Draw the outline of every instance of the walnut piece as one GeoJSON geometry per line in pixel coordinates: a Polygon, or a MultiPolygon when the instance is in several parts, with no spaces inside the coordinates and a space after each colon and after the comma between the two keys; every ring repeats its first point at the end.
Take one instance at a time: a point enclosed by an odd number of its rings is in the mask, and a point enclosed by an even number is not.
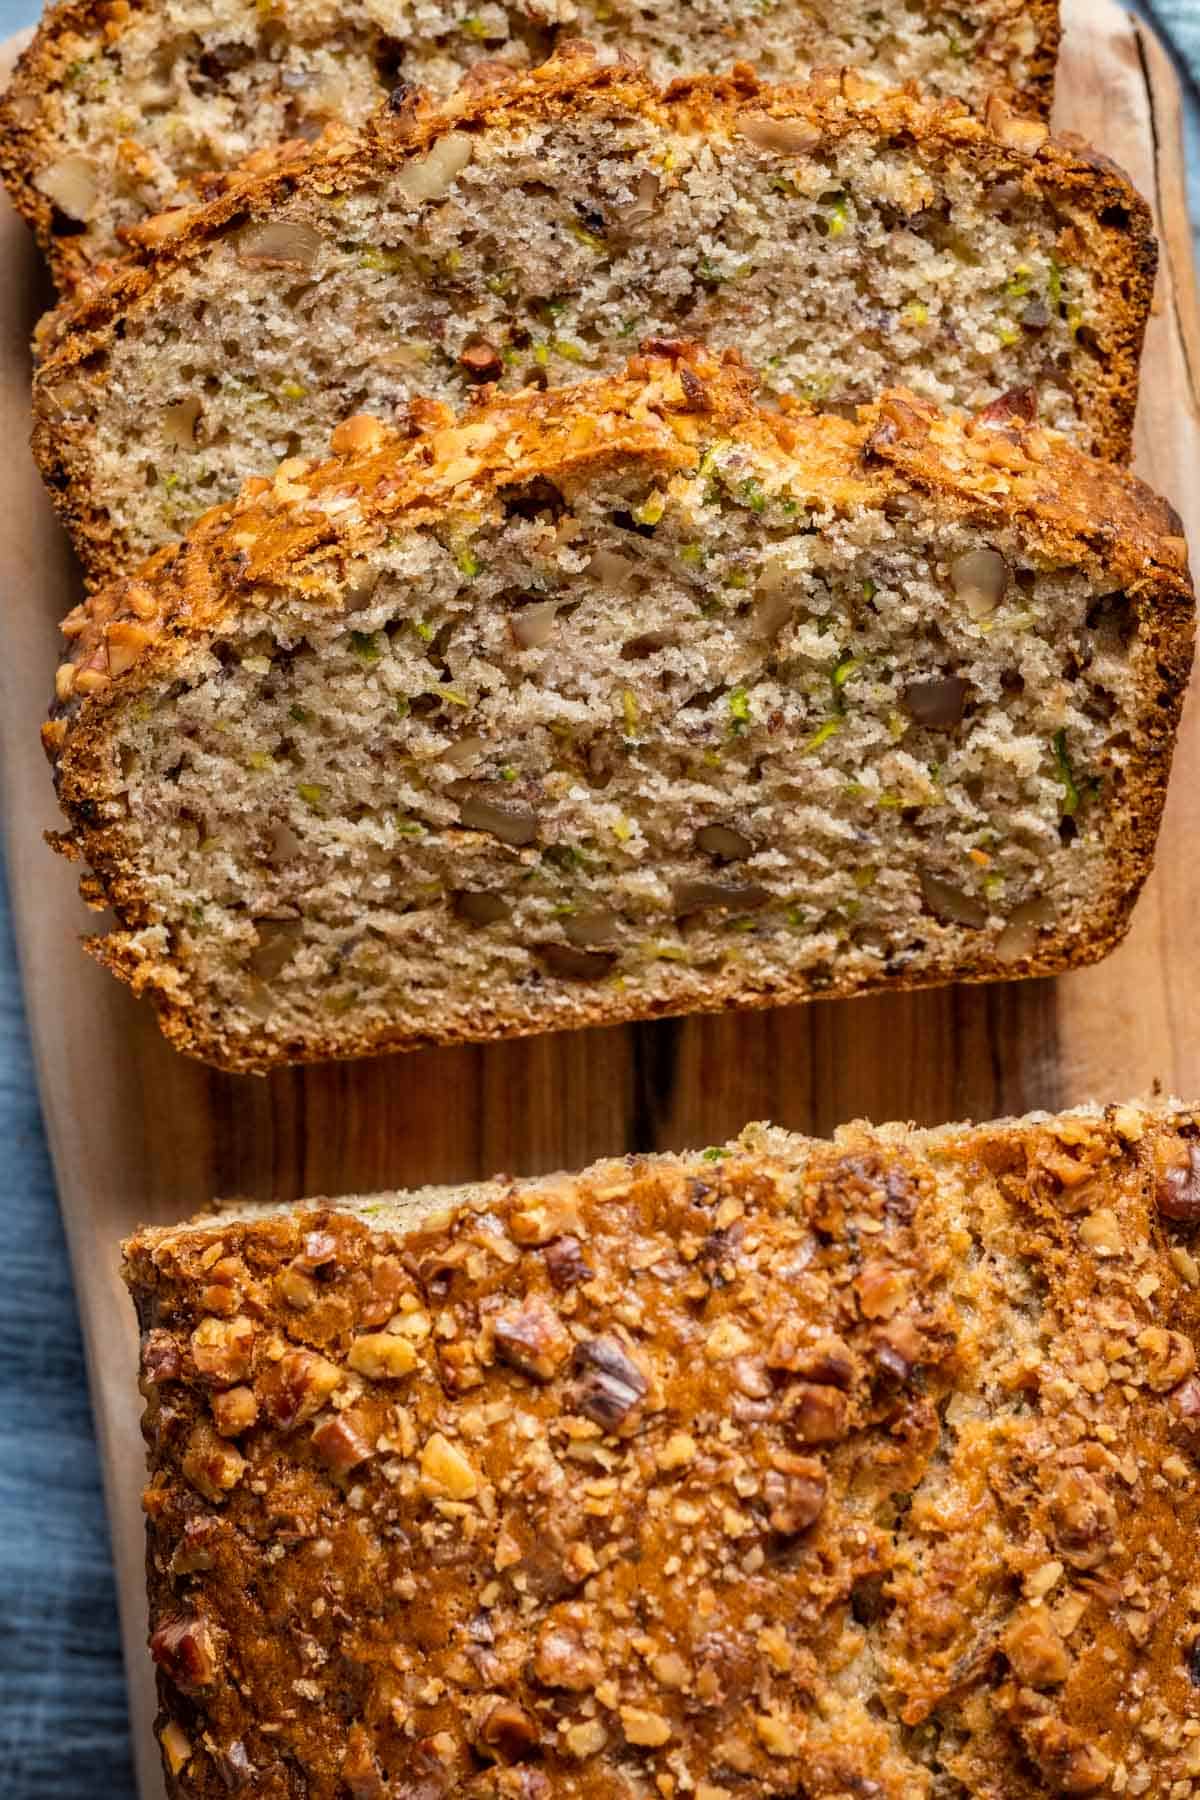
{"type": "Polygon", "coordinates": [[[215,1385],[228,1386],[242,1382],[251,1371],[255,1334],[254,1322],[243,1314],[229,1319],[204,1318],[191,1334],[191,1348],[198,1374],[215,1385]]]}
{"type": "Polygon", "coordinates": [[[295,1350],[287,1353],[276,1363],[260,1374],[256,1389],[263,1411],[272,1423],[284,1431],[290,1431],[316,1414],[343,1380],[343,1371],[327,1359],[311,1351],[295,1350]]]}
{"type": "Polygon", "coordinates": [[[575,1345],[574,1366],[577,1379],[574,1391],[574,1403],[578,1411],[608,1431],[616,1431],[638,1407],[648,1391],[648,1381],[617,1339],[609,1336],[598,1336],[575,1345]]]}
{"type": "Polygon", "coordinates": [[[572,1340],[554,1309],[535,1295],[520,1306],[503,1310],[492,1320],[496,1352],[499,1358],[525,1375],[542,1382],[549,1381],[572,1353],[572,1340]]]}
{"type": "Polygon", "coordinates": [[[246,1459],[203,1420],[193,1428],[181,1466],[188,1481],[211,1502],[220,1503],[241,1480],[247,1466],[246,1459]]]}
{"type": "Polygon", "coordinates": [[[202,1618],[194,1615],[182,1615],[163,1622],[152,1634],[149,1644],[151,1656],[176,1687],[188,1693],[210,1686],[217,1678],[218,1664],[216,1648],[210,1628],[202,1618]]]}

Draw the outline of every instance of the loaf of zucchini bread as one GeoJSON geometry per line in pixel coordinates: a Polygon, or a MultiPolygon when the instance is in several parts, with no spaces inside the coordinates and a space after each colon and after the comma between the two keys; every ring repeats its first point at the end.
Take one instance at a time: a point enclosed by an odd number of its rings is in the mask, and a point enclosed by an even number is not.
{"type": "Polygon", "coordinates": [[[897,376],[936,404],[1015,404],[1115,461],[1127,457],[1155,255],[1146,206],[1116,171],[1086,150],[1048,138],[1044,125],[992,111],[1002,137],[953,103],[930,105],[843,74],[798,89],[761,89],[752,77],[684,83],[664,100],[635,72],[576,57],[428,114],[419,106],[308,157],[234,180],[201,211],[182,210],[144,227],[145,255],[96,297],[65,313],[36,385],[35,452],[92,577],[127,572],[130,560],[181,534],[195,515],[283,457],[322,445],[339,421],[363,409],[389,418],[415,395],[459,404],[474,385],[561,384],[619,368],[644,335],[687,336],[742,349],[777,396],[850,411],[897,376]]]}
{"type": "Polygon", "coordinates": [[[158,1667],[161,1743],[173,1800],[476,1796],[481,1800],[636,1800],[663,1794],[706,1800],[1033,1800],[1094,1795],[1189,1799],[1200,1793],[1199,1378],[1200,1133],[1194,1112],[1121,1107],[935,1131],[852,1124],[824,1143],[759,1125],[702,1154],[624,1157],[571,1176],[239,1212],[134,1236],[125,1267],[143,1329],[151,1650],[158,1667]]]}
{"type": "Polygon", "coordinates": [[[425,403],[426,430],[405,436],[364,415],[341,426],[330,462],[295,458],[69,616],[54,715],[43,730],[69,826],[58,847],[85,862],[84,894],[117,922],[89,948],[117,974],[153,997],[176,1045],[233,1069],[832,994],[1051,971],[1100,956],[1119,939],[1150,862],[1192,646],[1192,597],[1178,520],[1138,482],[1036,426],[975,424],[894,392],[855,421],[758,410],[738,362],[679,347],[603,382],[492,399],[458,419],[425,403]]]}
{"type": "Polygon", "coordinates": [[[1050,110],[1058,36],[1057,0],[917,0],[846,0],[838,8],[739,0],[700,0],[682,10],[662,0],[566,0],[546,7],[535,0],[493,0],[468,16],[443,0],[412,9],[354,3],[247,6],[240,0],[62,0],[47,11],[33,44],[22,57],[0,114],[0,167],[16,203],[36,231],[64,286],[89,276],[120,252],[119,230],[186,198],[192,180],[286,139],[315,136],[327,123],[364,114],[404,83],[448,94],[471,68],[479,79],[547,57],[566,38],[586,37],[608,58],[622,51],[640,60],[657,80],[750,59],[766,77],[785,80],[818,65],[858,65],[897,85],[913,79],[934,96],[957,96],[979,110],[993,91],[1044,117],[1050,110]]]}

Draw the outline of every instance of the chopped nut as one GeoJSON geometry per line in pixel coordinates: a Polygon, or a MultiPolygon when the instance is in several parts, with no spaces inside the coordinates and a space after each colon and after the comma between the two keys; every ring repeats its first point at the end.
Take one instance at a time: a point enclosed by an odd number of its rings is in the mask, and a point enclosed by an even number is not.
{"type": "Polygon", "coordinates": [[[347,1356],[348,1367],[371,1380],[398,1379],[408,1375],[418,1366],[418,1356],[409,1337],[389,1332],[364,1334],[353,1341],[347,1356]]]}
{"type": "Polygon", "coordinates": [[[306,273],[313,268],[322,246],[321,234],[313,227],[299,220],[279,219],[245,225],[236,236],[236,252],[239,263],[245,268],[293,270],[306,273]]]}
{"type": "Polygon", "coordinates": [[[682,1690],[687,1686],[689,1677],[687,1666],[682,1657],[675,1651],[662,1651],[653,1655],[649,1665],[654,1678],[660,1685],[672,1690],[682,1690]]]}
{"type": "Polygon", "coordinates": [[[537,1381],[549,1381],[572,1353],[572,1340],[554,1309],[535,1295],[519,1307],[505,1309],[494,1317],[493,1327],[496,1352],[501,1360],[537,1381]]]}
{"type": "Polygon", "coordinates": [[[799,1381],[791,1389],[786,1398],[786,1414],[789,1427],[801,1443],[830,1443],[838,1441],[847,1433],[848,1403],[844,1394],[835,1388],[799,1381]]]}
{"type": "Polygon", "coordinates": [[[758,148],[783,155],[803,155],[813,150],[821,143],[821,132],[817,126],[801,118],[778,118],[764,114],[743,116],[739,121],[738,133],[758,148]]]}
{"type": "Polygon", "coordinates": [[[518,1195],[508,1215],[507,1226],[509,1234],[517,1244],[526,1247],[546,1245],[578,1225],[577,1201],[573,1190],[565,1186],[561,1189],[538,1187],[518,1195]]]}
{"type": "Polygon", "coordinates": [[[1081,1242],[1101,1255],[1118,1254],[1121,1248],[1121,1238],[1119,1224],[1116,1214],[1111,1208],[1101,1207],[1086,1217],[1081,1224],[1079,1234],[1081,1242]]]}
{"type": "Polygon", "coordinates": [[[662,1470],[668,1472],[687,1465],[696,1455],[697,1447],[694,1438],[685,1432],[677,1432],[671,1436],[658,1452],[657,1459],[658,1467],[662,1470]]]}
{"type": "Polygon", "coordinates": [[[258,1404],[253,1389],[246,1386],[239,1386],[213,1395],[210,1404],[216,1429],[223,1437],[236,1437],[251,1428],[257,1420],[258,1404]]]}
{"type": "Polygon", "coordinates": [[[563,1736],[564,1745],[570,1755],[581,1760],[599,1753],[607,1744],[607,1732],[599,1720],[593,1719],[569,1726],[563,1736]]]}
{"type": "Polygon", "coordinates": [[[781,1453],[774,1457],[775,1466],[764,1476],[762,1492],[769,1509],[768,1520],[771,1530],[789,1536],[807,1530],[819,1517],[825,1505],[828,1483],[825,1470],[819,1460],[781,1453]]]}
{"type": "Polygon", "coordinates": [[[388,436],[388,429],[381,420],[369,414],[357,414],[343,421],[335,428],[330,441],[331,449],[335,455],[358,455],[368,453],[378,448],[388,436]]]}
{"type": "Polygon", "coordinates": [[[982,547],[960,555],[952,564],[950,570],[951,582],[956,595],[963,603],[970,617],[978,619],[991,614],[1004,596],[1008,586],[1010,572],[1006,560],[999,552],[989,548],[982,547]]]}
{"type": "Polygon", "coordinates": [[[598,1654],[586,1645],[581,1634],[573,1629],[548,1619],[540,1629],[534,1657],[534,1673],[543,1686],[577,1692],[593,1689],[603,1677],[603,1664],[598,1654]]]}
{"type": "Polygon", "coordinates": [[[1034,1721],[1027,1733],[1031,1749],[1043,1772],[1061,1793],[1074,1796],[1095,1793],[1105,1786],[1112,1766],[1108,1758],[1096,1747],[1086,1742],[1077,1730],[1055,1718],[1042,1718],[1034,1721]]]}
{"type": "Polygon", "coordinates": [[[384,1782],[367,1732],[362,1725],[353,1725],[348,1735],[347,1746],[341,1767],[341,1778],[352,1800],[388,1800],[388,1788],[384,1782]]]}
{"type": "Polygon", "coordinates": [[[513,1701],[500,1699],[487,1712],[481,1724],[476,1741],[478,1748],[486,1754],[507,1763],[521,1761],[535,1754],[540,1744],[540,1732],[537,1722],[529,1712],[513,1701]]]}
{"type": "Polygon", "coordinates": [[[190,1483],[211,1502],[220,1503],[240,1481],[248,1465],[245,1458],[217,1434],[206,1421],[195,1426],[188,1441],[188,1447],[181,1464],[184,1474],[190,1483]]]}
{"type": "Polygon", "coordinates": [[[216,1680],[218,1669],[216,1646],[209,1625],[201,1618],[193,1614],[171,1618],[158,1626],[151,1636],[149,1646],[152,1658],[177,1688],[190,1693],[209,1686],[216,1680]]]}
{"type": "Polygon", "coordinates": [[[166,1330],[152,1329],[144,1339],[141,1352],[141,1366],[143,1383],[155,1385],[178,1379],[182,1371],[182,1359],[175,1339],[166,1330]]]}
{"type": "Polygon", "coordinates": [[[243,1315],[226,1320],[210,1317],[203,1319],[191,1335],[191,1348],[198,1375],[217,1385],[231,1385],[243,1381],[251,1370],[255,1333],[254,1321],[243,1315]]]}
{"type": "Polygon", "coordinates": [[[422,1480],[427,1490],[445,1495],[454,1500],[471,1500],[478,1492],[478,1478],[475,1470],[461,1451],[439,1432],[434,1432],[426,1442],[421,1452],[420,1461],[422,1480]]]}
{"type": "Polygon", "coordinates": [[[577,1381],[573,1401],[578,1410],[608,1431],[616,1431],[638,1407],[648,1392],[647,1379],[615,1337],[603,1336],[585,1340],[576,1346],[573,1360],[577,1381]]]}
{"type": "Polygon", "coordinates": [[[171,1721],[163,1728],[159,1739],[168,1771],[172,1777],[178,1776],[191,1758],[192,1748],[190,1741],[180,1726],[175,1721],[171,1721]]]}
{"type": "Polygon", "coordinates": [[[725,1316],[716,1323],[709,1333],[705,1343],[705,1355],[708,1360],[713,1361],[728,1359],[742,1354],[752,1346],[754,1340],[732,1316],[725,1316]]]}
{"type": "Polygon", "coordinates": [[[1088,1569],[1098,1566],[1107,1556],[1116,1532],[1117,1516],[1115,1504],[1097,1477],[1079,1469],[1069,1469],[1060,1474],[1050,1501],[1050,1514],[1053,1525],[1055,1542],[1062,1557],[1075,1568],[1088,1569]]]}
{"type": "Polygon", "coordinates": [[[474,340],[464,348],[459,357],[459,363],[473,380],[484,381],[498,379],[503,371],[503,360],[499,351],[487,340],[474,340]]]}
{"type": "Polygon", "coordinates": [[[1169,1221],[1188,1224],[1200,1221],[1200,1144],[1179,1139],[1161,1141],[1156,1148],[1157,1179],[1156,1202],[1160,1215],[1169,1221]]]}
{"type": "MultiPolygon", "coordinates": [[[[289,1266],[280,1272],[276,1279],[275,1286],[284,1302],[295,1310],[306,1311],[318,1302],[319,1292],[315,1282],[307,1275],[294,1267],[289,1266]]],[[[261,979],[269,979],[278,973],[292,952],[292,944],[284,935],[280,947],[287,949],[287,954],[275,970],[264,969],[256,952],[253,964],[255,973],[261,979]]],[[[260,921],[257,926],[261,944],[263,940],[263,926],[268,921],[260,921]]]]}
{"type": "Polygon", "coordinates": [[[997,93],[988,96],[984,115],[987,126],[1006,146],[1022,154],[1031,156],[1037,153],[1046,142],[1049,135],[1049,127],[1042,121],[1016,112],[1012,106],[997,93]]]}
{"type": "Polygon", "coordinates": [[[1020,1615],[1004,1634],[1003,1645],[1011,1666],[1019,1681],[1028,1686],[1038,1688],[1056,1685],[1065,1681],[1070,1673],[1071,1659],[1054,1624],[1044,1608],[1035,1606],[1020,1615]]]}
{"type": "Polygon", "coordinates": [[[312,1429],[313,1446],[334,1475],[342,1476],[374,1455],[372,1447],[359,1428],[359,1423],[351,1412],[345,1411],[320,1422],[312,1429]]]}
{"type": "Polygon", "coordinates": [[[774,1757],[794,1757],[801,1753],[803,1741],[800,1735],[789,1721],[773,1713],[756,1715],[754,1721],[756,1733],[768,1754],[774,1757]]]}
{"type": "Polygon", "coordinates": [[[584,1257],[581,1244],[576,1237],[565,1235],[548,1242],[543,1253],[550,1281],[557,1290],[563,1291],[590,1279],[594,1272],[584,1257]]]}
{"type": "Polygon", "coordinates": [[[1145,1358],[1147,1367],[1146,1379],[1153,1392],[1164,1393],[1175,1387],[1193,1372],[1196,1362],[1195,1351],[1192,1342],[1179,1332],[1151,1326],[1138,1335],[1137,1343],[1145,1358]]]}
{"type": "Polygon", "coordinates": [[[798,1321],[786,1320],[776,1330],[767,1357],[768,1367],[798,1374],[810,1381],[847,1390],[852,1386],[856,1364],[853,1354],[842,1339],[831,1335],[809,1338],[798,1321]]]}
{"type": "Polygon", "coordinates": [[[100,179],[94,163],[83,155],[71,154],[62,157],[39,171],[33,178],[33,185],[49,198],[57,209],[78,224],[90,220],[100,192],[100,179]]]}
{"type": "Polygon", "coordinates": [[[625,1704],[618,1709],[624,1734],[628,1743],[648,1747],[658,1747],[668,1742],[672,1734],[670,1722],[661,1715],[649,1710],[625,1704]]]}
{"type": "Polygon", "coordinates": [[[260,1402],[270,1421],[284,1431],[290,1431],[317,1413],[344,1378],[342,1370],[325,1358],[313,1352],[297,1350],[286,1353],[280,1361],[259,1374],[257,1386],[260,1402]]]}

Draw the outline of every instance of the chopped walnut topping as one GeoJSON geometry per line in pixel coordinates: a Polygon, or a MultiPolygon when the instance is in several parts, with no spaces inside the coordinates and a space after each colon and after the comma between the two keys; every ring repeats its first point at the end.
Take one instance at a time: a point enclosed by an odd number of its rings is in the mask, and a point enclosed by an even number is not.
{"type": "Polygon", "coordinates": [[[487,1190],[403,1233],[325,1209],[146,1233],[128,1251],[143,1310],[152,1629],[185,1737],[182,1788],[197,1800],[268,1787],[278,1767],[302,1769],[313,1793],[491,1800],[604,1800],[631,1781],[654,1800],[751,1800],[808,1785],[909,1800],[926,1785],[935,1719],[947,1779],[1058,1793],[1176,1796],[1200,1737],[1200,1587],[1190,1576],[1200,1518],[1200,1294],[1174,1260],[1188,1234],[1145,1219],[1158,1189],[1158,1139],[1181,1132],[1148,1112],[1138,1133],[1125,1115],[883,1137],[855,1125],[831,1148],[758,1127],[743,1150],[689,1163],[633,1161],[588,1178],[487,1190]],[[504,1221],[551,1198],[573,1229],[520,1248],[504,1221]],[[557,1284],[551,1269],[569,1237],[569,1267],[584,1277],[557,1284]],[[301,1310],[286,1295],[301,1277],[316,1297],[301,1310]],[[232,1314],[204,1309],[218,1293],[236,1298],[232,1314]],[[245,1379],[222,1381],[240,1345],[245,1379]]]}
{"type": "Polygon", "coordinates": [[[1152,1326],[1140,1333],[1136,1342],[1145,1359],[1147,1384],[1156,1392],[1163,1393],[1176,1386],[1193,1372],[1196,1361],[1195,1351],[1191,1342],[1179,1332],[1152,1326]]]}
{"type": "Polygon", "coordinates": [[[1007,1631],[1003,1640],[1004,1648],[1014,1672],[1019,1680],[1029,1687],[1040,1688],[1058,1685],[1065,1681],[1070,1673],[1071,1661],[1059,1633],[1044,1608],[1034,1606],[1017,1618],[1007,1631]]]}
{"type": "Polygon", "coordinates": [[[515,1243],[525,1247],[544,1246],[570,1232],[578,1224],[577,1201],[573,1189],[565,1185],[559,1189],[538,1187],[514,1204],[508,1215],[508,1230],[515,1243]]]}
{"type": "Polygon", "coordinates": [[[499,1699],[489,1709],[483,1719],[476,1742],[482,1752],[506,1762],[518,1762],[535,1754],[540,1743],[540,1731],[536,1720],[526,1709],[511,1701],[499,1699]]]}
{"type": "Polygon", "coordinates": [[[293,1429],[317,1413],[343,1380],[343,1371],[335,1364],[314,1352],[295,1350],[285,1354],[278,1363],[269,1366],[260,1373],[256,1383],[256,1389],[263,1411],[273,1424],[285,1431],[293,1429]]]}
{"type": "Polygon", "coordinates": [[[216,1429],[223,1437],[236,1437],[250,1429],[256,1421],[258,1414],[258,1404],[253,1389],[246,1386],[239,1386],[213,1395],[210,1404],[216,1429]]]}
{"type": "Polygon", "coordinates": [[[1158,1173],[1156,1196],[1158,1210],[1162,1217],[1172,1222],[1191,1224],[1200,1221],[1200,1142],[1164,1138],[1157,1147],[1156,1158],[1158,1173]]]}
{"type": "Polygon", "coordinates": [[[183,1360],[177,1343],[166,1331],[154,1330],[148,1333],[143,1341],[141,1354],[142,1378],[147,1383],[156,1385],[169,1381],[177,1380],[182,1372],[183,1360]]]}
{"type": "Polygon", "coordinates": [[[443,1493],[454,1500],[470,1500],[478,1493],[478,1477],[469,1460],[442,1433],[434,1433],[427,1441],[421,1453],[420,1461],[422,1480],[432,1493],[443,1493]]]}
{"type": "Polygon", "coordinates": [[[591,1278],[594,1272],[588,1263],[579,1240],[571,1235],[564,1235],[549,1242],[545,1247],[543,1253],[550,1280],[557,1290],[567,1290],[591,1278]]]}
{"type": "Polygon", "coordinates": [[[786,1413],[791,1431],[801,1443],[823,1444],[839,1441],[846,1434],[849,1408],[845,1395],[837,1389],[808,1382],[797,1382],[786,1396],[786,1413]]]}
{"type": "Polygon", "coordinates": [[[202,1320],[191,1336],[191,1348],[198,1374],[215,1384],[226,1386],[242,1382],[250,1372],[255,1336],[254,1322],[243,1315],[226,1320],[209,1317],[202,1320]]]}
{"type": "Polygon", "coordinates": [[[773,1467],[763,1479],[763,1495],[770,1509],[768,1517],[771,1530],[786,1535],[794,1535],[806,1530],[818,1519],[824,1507],[828,1490],[828,1479],[823,1465],[815,1459],[776,1452],[773,1467]]]}
{"type": "Polygon", "coordinates": [[[177,1687],[186,1693],[210,1686],[217,1678],[218,1668],[216,1648],[210,1628],[204,1620],[195,1616],[180,1616],[162,1623],[151,1635],[149,1648],[154,1661],[177,1687]]]}
{"type": "Polygon", "coordinates": [[[626,1704],[619,1709],[622,1728],[627,1741],[635,1745],[651,1747],[661,1746],[669,1741],[672,1735],[672,1728],[669,1720],[650,1710],[626,1704]]]}
{"type": "Polygon", "coordinates": [[[193,1430],[181,1466],[186,1477],[199,1492],[215,1503],[222,1502],[241,1480],[248,1465],[245,1458],[214,1431],[208,1424],[201,1422],[193,1430]]]}
{"type": "Polygon", "coordinates": [[[524,1374],[540,1381],[549,1381],[572,1353],[572,1340],[553,1308],[535,1296],[519,1307],[508,1308],[497,1314],[492,1322],[496,1352],[499,1358],[524,1374]]]}
{"type": "Polygon", "coordinates": [[[627,1422],[646,1396],[649,1385],[645,1376],[615,1338],[604,1336],[583,1341],[575,1347],[574,1365],[577,1378],[574,1393],[574,1403],[579,1411],[608,1431],[616,1431],[627,1422]]]}
{"type": "Polygon", "coordinates": [[[371,1457],[374,1452],[370,1443],[364,1436],[357,1421],[350,1412],[344,1412],[315,1424],[312,1434],[313,1443],[324,1464],[337,1476],[343,1476],[371,1457]]]}
{"type": "Polygon", "coordinates": [[[411,1341],[402,1335],[387,1333],[363,1334],[354,1340],[348,1353],[347,1361],[350,1368],[371,1380],[394,1380],[410,1375],[418,1365],[417,1353],[411,1341]]]}
{"type": "Polygon", "coordinates": [[[1106,1559],[1116,1530],[1117,1516],[1114,1502],[1098,1478],[1080,1469],[1069,1469],[1059,1477],[1050,1500],[1050,1512],[1057,1548],[1065,1560],[1078,1569],[1094,1569],[1106,1559]]]}

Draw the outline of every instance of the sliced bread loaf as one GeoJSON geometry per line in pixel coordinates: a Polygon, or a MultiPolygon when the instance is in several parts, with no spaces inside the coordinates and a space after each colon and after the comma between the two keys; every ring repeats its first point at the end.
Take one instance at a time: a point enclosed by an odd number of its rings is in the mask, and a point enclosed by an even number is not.
{"type": "Polygon", "coordinates": [[[1200,1305],[1194,1231],[1200,1214],[1200,1131],[1195,1113],[1117,1108],[934,1131],[852,1125],[824,1143],[759,1126],[703,1154],[613,1159],[576,1176],[241,1213],[137,1235],[126,1246],[126,1275],[141,1317],[151,1637],[160,1690],[159,1732],[173,1800],[474,1796],[476,1800],[638,1800],[671,1793],[703,1800],[1045,1800],[1068,1796],[1192,1796],[1200,1731],[1200,1598],[1193,1577],[1200,1520],[1200,1305]]]}
{"type": "Polygon", "coordinates": [[[448,94],[471,67],[484,77],[500,66],[540,62],[565,38],[586,37],[605,55],[632,54],[659,80],[749,59],[769,78],[789,79],[817,65],[858,65],[897,85],[914,79],[933,96],[957,96],[980,110],[993,90],[1042,116],[1049,113],[1058,36],[1057,0],[916,0],[845,0],[836,9],[787,0],[775,5],[733,0],[699,0],[682,10],[662,0],[577,0],[549,7],[530,0],[491,1],[470,15],[442,0],[408,8],[315,0],[249,8],[239,0],[62,0],[50,8],[17,70],[0,115],[0,168],[18,206],[33,225],[64,286],[92,274],[121,251],[117,231],[186,198],[189,182],[287,138],[315,136],[327,123],[363,116],[402,82],[448,94]]]}
{"type": "Polygon", "coordinates": [[[338,421],[363,409],[389,418],[414,395],[459,403],[477,383],[554,385],[617,369],[645,334],[738,345],[777,396],[851,411],[898,374],[929,400],[981,408],[1009,400],[1114,460],[1127,456],[1155,257],[1146,206],[1110,165],[1026,120],[1007,119],[1008,142],[952,103],[934,107],[845,75],[798,89],[760,89],[752,79],[687,83],[663,100],[637,74],[575,58],[426,118],[419,110],[275,172],[237,179],[203,210],[170,215],[144,230],[145,259],[57,323],[62,336],[37,378],[35,453],[92,574],[127,573],[129,560],[180,534],[199,512],[284,456],[323,444],[338,421]]]}
{"type": "Polygon", "coordinates": [[[84,892],[118,924],[89,947],[115,972],[156,999],[164,1029],[177,1045],[231,1069],[940,981],[1047,972],[1100,956],[1119,939],[1150,861],[1192,643],[1192,599],[1177,519],[1139,483],[1038,428],[972,426],[894,394],[854,423],[825,415],[791,422],[751,406],[742,374],[695,355],[636,362],[624,378],[501,399],[407,439],[364,417],[343,426],[332,462],[293,459],[130,578],[99,592],[69,618],[55,715],[44,731],[70,827],[59,847],[89,864],[84,892]]]}

